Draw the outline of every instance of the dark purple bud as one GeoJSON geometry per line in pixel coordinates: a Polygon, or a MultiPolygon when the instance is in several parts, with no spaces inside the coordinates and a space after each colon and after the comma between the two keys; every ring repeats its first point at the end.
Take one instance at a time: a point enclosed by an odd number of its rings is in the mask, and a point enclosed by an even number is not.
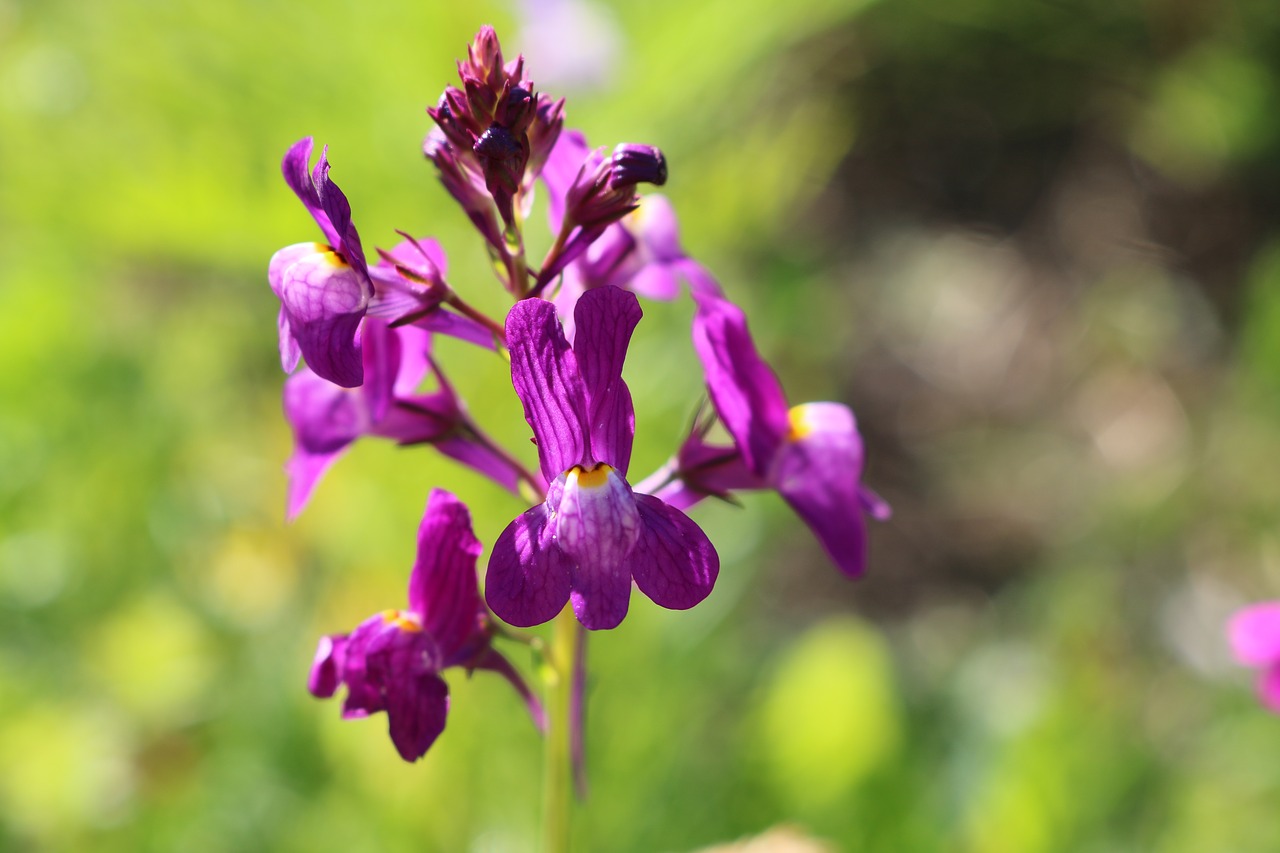
{"type": "Polygon", "coordinates": [[[473,146],[474,152],[487,160],[504,161],[520,156],[521,151],[521,144],[515,135],[508,129],[502,125],[495,122],[482,134],[473,146]]]}
{"type": "Polygon", "coordinates": [[[660,186],[666,183],[667,175],[667,168],[664,156],[658,148],[652,146],[635,144],[621,144],[616,147],[612,155],[609,188],[616,190],[634,186],[639,183],[649,183],[660,186]]]}

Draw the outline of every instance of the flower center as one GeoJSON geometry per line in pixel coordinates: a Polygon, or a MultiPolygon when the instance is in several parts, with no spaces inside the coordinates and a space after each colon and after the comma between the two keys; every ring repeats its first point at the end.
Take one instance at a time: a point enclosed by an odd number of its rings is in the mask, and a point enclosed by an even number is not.
{"type": "Polygon", "coordinates": [[[788,442],[797,442],[808,436],[814,429],[809,410],[809,404],[802,404],[791,408],[788,413],[789,428],[787,438],[788,442]]]}
{"type": "Polygon", "coordinates": [[[382,612],[382,617],[385,624],[389,624],[405,632],[416,633],[423,629],[417,615],[411,612],[389,609],[382,612]]]}

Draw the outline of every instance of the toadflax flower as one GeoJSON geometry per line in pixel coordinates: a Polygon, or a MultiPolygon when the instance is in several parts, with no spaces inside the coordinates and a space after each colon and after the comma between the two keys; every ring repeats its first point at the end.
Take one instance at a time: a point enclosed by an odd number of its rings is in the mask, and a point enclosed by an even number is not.
{"type": "Polygon", "coordinates": [[[379,436],[406,445],[430,443],[442,453],[480,472],[518,495],[520,471],[488,442],[471,422],[462,402],[428,358],[430,334],[413,326],[393,328],[371,316],[364,323],[362,355],[365,382],[356,390],[335,385],[304,367],[287,379],[284,390],[284,412],[294,434],[294,450],[286,465],[289,478],[286,515],[292,520],[301,512],[322,475],[361,436],[379,436]],[[428,371],[434,372],[438,389],[430,393],[415,393],[428,371]]]}
{"type": "Polygon", "coordinates": [[[408,610],[386,610],[365,620],[350,635],[332,635],[321,638],[309,678],[309,692],[320,698],[330,698],[341,683],[348,687],[342,715],[349,719],[386,711],[392,742],[405,761],[417,761],[445,728],[449,702],[447,685],[439,673],[450,667],[491,670],[508,679],[525,700],[538,727],[545,727],[541,706],[510,663],[491,647],[486,614],[478,589],[474,565],[482,547],[473,534],[468,508],[452,494],[437,488],[430,495],[418,534],[418,552],[408,587],[408,610]]]}
{"type": "Polygon", "coordinates": [[[526,626],[548,621],[570,601],[578,620],[591,630],[618,626],[627,612],[632,578],[643,593],[663,608],[686,609],[702,601],[712,589],[719,569],[719,558],[703,531],[682,512],[649,495],[634,493],[626,480],[635,429],[631,397],[621,375],[629,340],[641,314],[636,296],[611,286],[586,292],[576,306],[577,337],[571,348],[550,302],[532,298],[516,303],[505,320],[514,386],[536,440],[542,472],[550,484],[545,501],[516,518],[495,541],[487,572],[486,597],[495,614],[513,625],[526,626]]]}
{"type": "Polygon", "coordinates": [[[759,355],[750,336],[744,314],[736,305],[712,295],[695,294],[698,308],[693,327],[694,346],[703,364],[710,397],[735,446],[721,447],[704,442],[705,429],[696,427],[674,461],[638,487],[684,509],[710,495],[726,497],[732,490],[774,488],[806,522],[840,570],[851,577],[861,574],[865,565],[866,535],[864,514],[882,521],[890,516],[889,506],[860,482],[864,451],[852,410],[834,402],[809,403],[789,408],[778,378],[759,355]]]}
{"type": "Polygon", "coordinates": [[[279,327],[282,367],[290,373],[296,368],[300,354],[314,373],[343,387],[357,387],[364,381],[360,348],[360,324],[375,292],[347,198],[330,179],[327,148],[312,171],[307,171],[314,142],[309,136],[292,145],[281,165],[286,181],[317,222],[328,243],[299,243],[279,250],[270,261],[268,275],[272,290],[280,300],[279,327]]]}
{"type": "Polygon", "coordinates": [[[1280,714],[1280,601],[1266,601],[1249,606],[1237,612],[1229,622],[1228,633],[1233,652],[1240,664],[1261,669],[1256,686],[1263,703],[1272,711],[1280,714]]]}

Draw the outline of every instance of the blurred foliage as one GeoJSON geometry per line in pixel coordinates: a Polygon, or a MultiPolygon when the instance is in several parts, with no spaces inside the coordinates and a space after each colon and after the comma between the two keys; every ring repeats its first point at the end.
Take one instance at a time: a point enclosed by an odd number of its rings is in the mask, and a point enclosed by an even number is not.
{"type": "MultiPolygon", "coordinates": [[[[527,48],[538,83],[570,96],[569,119],[595,142],[650,141],[667,151],[686,245],[752,313],[756,335],[796,401],[831,398],[853,403],[868,441],[868,481],[895,505],[895,520],[874,530],[870,577],[853,585],[836,576],[799,523],[770,495],[697,510],[725,565],[716,593],[691,613],[663,613],[638,596],[620,631],[593,638],[589,743],[592,795],[577,819],[584,850],[686,851],[793,823],[842,850],[1280,850],[1280,722],[1262,713],[1224,651],[1220,625],[1237,603],[1280,594],[1280,483],[1268,464],[1280,454],[1280,22],[1268,0],[1080,2],[836,0],[609,3],[591,13],[616,41],[611,66],[544,81],[535,58],[575,52],[573,40],[520,43],[533,4],[346,3],[0,0],[0,850],[534,850],[540,798],[539,744],[519,704],[496,679],[455,677],[449,729],[421,764],[399,762],[378,719],[347,723],[303,687],[315,639],[402,600],[417,519],[430,486],[444,483],[472,506],[481,540],[489,543],[518,508],[497,489],[429,453],[364,442],[337,465],[298,524],[282,524],[284,427],[266,259],[315,229],[277,174],[282,151],[303,134],[325,143],[367,245],[391,245],[396,227],[442,239],[456,286],[499,310],[479,245],[420,158],[426,115],[478,24],[494,22],[511,52],[527,48]]],[[[648,305],[627,368],[639,415],[636,471],[660,464],[677,440],[701,391],[687,338],[688,305],[648,305]]],[[[443,341],[439,357],[482,421],[517,448],[528,439],[501,365],[443,341]]]]}

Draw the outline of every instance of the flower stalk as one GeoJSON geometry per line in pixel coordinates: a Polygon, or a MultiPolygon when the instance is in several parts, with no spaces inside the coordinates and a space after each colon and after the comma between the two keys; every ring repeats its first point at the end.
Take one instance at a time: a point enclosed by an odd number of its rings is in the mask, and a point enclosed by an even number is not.
{"type": "Polygon", "coordinates": [[[552,640],[547,651],[544,673],[549,720],[545,743],[544,780],[543,853],[567,853],[570,849],[570,835],[574,785],[573,754],[574,662],[579,654],[582,637],[572,608],[566,606],[554,620],[552,640]]]}

